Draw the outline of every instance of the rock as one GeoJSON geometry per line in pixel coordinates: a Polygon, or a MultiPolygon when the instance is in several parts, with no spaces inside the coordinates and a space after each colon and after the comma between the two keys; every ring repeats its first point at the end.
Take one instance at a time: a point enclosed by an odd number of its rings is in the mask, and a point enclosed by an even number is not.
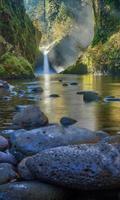
{"type": "Polygon", "coordinates": [[[42,183],[35,181],[31,181],[27,182],[23,181],[24,182],[17,182],[5,184],[0,186],[0,200],[69,200],[70,194],[71,193],[65,190],[66,189],[58,188],[58,187],[47,184],[42,183]]]}
{"type": "Polygon", "coordinates": [[[83,100],[86,102],[98,101],[99,99],[99,94],[97,92],[91,91],[81,91],[76,93],[79,95],[83,95],[83,100]]]}
{"type": "Polygon", "coordinates": [[[79,127],[71,126],[64,128],[58,125],[50,125],[52,126],[42,127],[44,128],[34,129],[29,131],[21,130],[15,131],[13,135],[12,133],[10,140],[11,146],[11,151],[15,156],[17,152],[19,152],[26,156],[30,156],[42,151],[43,150],[48,149],[59,146],[65,146],[71,144],[91,143],[95,143],[99,141],[100,140],[98,136],[95,135],[95,133],[89,130],[80,128],[79,127]]]}
{"type": "Polygon", "coordinates": [[[59,78],[59,82],[62,82],[64,80],[60,79],[59,78]]]}
{"type": "Polygon", "coordinates": [[[12,98],[9,96],[3,96],[3,100],[8,101],[10,101],[12,98]]]}
{"type": "Polygon", "coordinates": [[[33,86],[32,84],[32,86],[28,86],[28,92],[31,93],[42,93],[43,91],[43,90],[40,86],[36,85],[33,86]]]}
{"type": "Polygon", "coordinates": [[[34,180],[35,178],[30,171],[26,165],[26,160],[30,157],[28,157],[24,159],[19,163],[18,168],[18,172],[20,176],[23,180],[34,180]]]}
{"type": "Polygon", "coordinates": [[[52,94],[48,97],[55,98],[61,97],[57,94],[52,94]]]}
{"type": "Polygon", "coordinates": [[[101,142],[112,144],[116,143],[119,144],[120,144],[120,135],[116,135],[114,136],[109,136],[104,138],[101,142]]]}
{"type": "Polygon", "coordinates": [[[19,113],[16,114],[13,119],[13,127],[17,129],[23,128],[30,129],[38,127],[44,126],[48,124],[48,119],[43,112],[41,112],[40,108],[37,106],[32,106],[32,105],[27,107],[19,113]]]}
{"type": "Polygon", "coordinates": [[[45,182],[47,182],[68,188],[72,189],[87,190],[94,190],[107,189],[120,188],[120,145],[104,144],[81,144],[83,145],[78,145],[62,147],[55,148],[43,151],[40,153],[32,157],[27,160],[26,164],[30,170],[35,176],[38,180],[42,180],[45,182]]]}
{"type": "Polygon", "coordinates": [[[14,87],[8,83],[7,82],[7,81],[0,80],[0,90],[1,88],[7,91],[12,91],[10,90],[14,87]]]}
{"type": "Polygon", "coordinates": [[[24,97],[25,95],[25,91],[23,90],[19,90],[18,93],[19,98],[20,97],[24,97]]]}
{"type": "Polygon", "coordinates": [[[66,126],[66,127],[74,124],[78,122],[77,121],[71,118],[67,117],[64,117],[60,119],[60,123],[64,126],[66,126]]]}
{"type": "Polygon", "coordinates": [[[14,170],[12,165],[7,163],[0,163],[0,184],[3,184],[8,182],[16,178],[17,176],[16,172],[14,170]]]}
{"type": "Polygon", "coordinates": [[[8,148],[9,144],[7,139],[2,136],[0,136],[0,151],[3,151],[8,148]]]}
{"type": "Polygon", "coordinates": [[[0,135],[7,139],[9,139],[14,132],[14,130],[4,130],[2,131],[1,131],[0,135]]]}
{"type": "Polygon", "coordinates": [[[11,85],[5,81],[0,80],[0,96],[8,96],[10,94],[11,90],[11,85]]]}
{"type": "Polygon", "coordinates": [[[69,85],[66,83],[63,84],[64,88],[65,87],[69,85]]]}
{"type": "Polygon", "coordinates": [[[102,139],[103,139],[109,136],[109,134],[103,131],[97,131],[95,132],[96,136],[97,136],[102,139]]]}
{"type": "Polygon", "coordinates": [[[104,102],[120,102],[120,98],[119,97],[115,97],[109,96],[111,97],[106,97],[104,98],[104,102]]]}
{"type": "Polygon", "coordinates": [[[16,111],[18,111],[19,112],[24,110],[30,105],[18,105],[15,107],[16,111]]]}
{"type": "Polygon", "coordinates": [[[14,156],[12,154],[8,153],[0,152],[0,163],[9,163],[15,165],[16,164],[16,160],[14,156]]]}
{"type": "Polygon", "coordinates": [[[73,82],[69,84],[72,85],[74,86],[79,84],[77,82],[73,82]]]}

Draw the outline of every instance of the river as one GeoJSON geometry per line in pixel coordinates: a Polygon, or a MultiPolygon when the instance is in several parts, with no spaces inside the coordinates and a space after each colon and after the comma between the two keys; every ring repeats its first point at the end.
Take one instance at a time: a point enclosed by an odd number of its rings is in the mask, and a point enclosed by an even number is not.
{"type": "Polygon", "coordinates": [[[47,115],[51,123],[58,123],[61,117],[66,116],[76,119],[81,127],[88,128],[92,130],[103,130],[113,134],[120,131],[120,102],[116,102],[106,103],[102,100],[107,96],[111,96],[120,97],[120,78],[111,77],[107,76],[99,76],[87,75],[83,76],[69,75],[49,75],[47,76],[41,76],[38,78],[30,80],[9,80],[9,83],[15,86],[15,90],[23,90],[27,93],[22,97],[18,97],[18,95],[13,95],[12,98],[4,100],[1,97],[0,102],[0,129],[7,129],[11,123],[13,116],[17,111],[15,106],[22,105],[28,105],[37,103],[40,107],[43,112],[47,115]],[[81,90],[92,90],[96,91],[100,94],[101,98],[99,102],[85,103],[82,96],[75,94],[81,90]],[[40,94],[36,93],[29,93],[28,90],[32,87],[38,87],[40,86],[43,88],[44,92],[40,94]],[[50,98],[49,95],[51,94],[57,94],[61,97],[57,98],[50,98]],[[78,83],[78,85],[71,85],[72,81],[78,83]],[[68,83],[68,86],[63,86],[63,83],[68,83]],[[62,78],[62,82],[58,81],[62,78]]]}

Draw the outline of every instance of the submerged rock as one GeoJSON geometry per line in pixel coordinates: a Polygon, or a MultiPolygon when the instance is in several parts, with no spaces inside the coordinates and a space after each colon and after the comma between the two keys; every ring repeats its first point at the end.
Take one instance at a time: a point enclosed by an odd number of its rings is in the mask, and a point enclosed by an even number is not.
{"type": "Polygon", "coordinates": [[[69,85],[67,83],[63,83],[63,86],[66,87],[69,85]]]}
{"type": "Polygon", "coordinates": [[[33,86],[28,86],[28,92],[31,93],[42,93],[43,91],[42,87],[41,87],[37,85],[31,85],[33,86]]]}
{"type": "Polygon", "coordinates": [[[17,182],[5,184],[0,186],[0,200],[69,200],[70,195],[70,191],[69,193],[64,189],[58,188],[58,187],[47,184],[42,183],[35,181],[31,181],[27,182],[23,181],[24,182],[17,182]]]}
{"type": "Polygon", "coordinates": [[[86,102],[98,101],[99,99],[100,98],[98,93],[93,91],[81,91],[76,93],[79,95],[83,95],[83,100],[86,102]]]}
{"type": "Polygon", "coordinates": [[[66,128],[64,128],[58,125],[52,125],[50,126],[49,126],[41,128],[28,131],[22,130],[15,131],[13,134],[12,133],[10,138],[11,146],[11,151],[15,156],[17,151],[18,152],[19,152],[26,156],[30,156],[42,151],[43,150],[53,148],[53,147],[64,146],[71,144],[91,143],[95,143],[99,141],[100,139],[95,133],[89,130],[81,128],[74,126],[70,126],[66,128]]]}
{"type": "Polygon", "coordinates": [[[77,82],[73,82],[69,84],[71,85],[75,86],[79,84],[77,82]]]}
{"type": "Polygon", "coordinates": [[[120,188],[120,145],[102,144],[88,144],[90,145],[82,144],[84,145],[72,146],[60,147],[47,150],[43,151],[40,153],[28,159],[26,163],[28,167],[38,180],[42,180],[45,182],[47,182],[68,188],[83,190],[90,190],[107,189],[120,188]]]}
{"type": "Polygon", "coordinates": [[[48,97],[55,98],[61,97],[57,94],[52,94],[48,97]]]}
{"type": "Polygon", "coordinates": [[[14,170],[12,165],[7,163],[0,163],[0,184],[3,184],[15,179],[16,177],[17,179],[17,175],[15,171],[14,170]]]}
{"type": "Polygon", "coordinates": [[[60,123],[64,126],[66,126],[66,127],[74,124],[78,122],[77,121],[71,118],[67,117],[64,117],[60,119],[60,123]]]}
{"type": "Polygon", "coordinates": [[[48,119],[43,112],[41,112],[40,108],[37,106],[31,106],[33,105],[29,106],[24,109],[20,112],[15,115],[13,119],[13,127],[16,129],[22,129],[20,128],[30,129],[39,127],[44,126],[48,124],[48,119]]]}
{"type": "Polygon", "coordinates": [[[105,97],[104,100],[104,102],[120,102],[120,98],[118,97],[108,96],[110,97],[105,97]]]}

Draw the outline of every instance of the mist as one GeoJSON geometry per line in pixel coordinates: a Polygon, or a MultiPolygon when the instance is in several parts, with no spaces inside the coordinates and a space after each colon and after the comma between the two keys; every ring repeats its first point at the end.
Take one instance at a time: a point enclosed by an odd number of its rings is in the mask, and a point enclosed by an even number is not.
{"type": "Polygon", "coordinates": [[[53,66],[55,66],[55,67],[58,72],[61,71],[67,67],[71,65],[75,64],[78,58],[83,52],[91,43],[93,39],[94,35],[94,15],[91,1],[90,0],[82,1],[78,0],[74,1],[75,0],[71,1],[71,3],[68,1],[64,1],[65,4],[69,10],[73,15],[74,16],[74,20],[71,28],[68,35],[63,38],[59,43],[55,45],[53,49],[50,51],[49,55],[49,59],[53,66]]]}

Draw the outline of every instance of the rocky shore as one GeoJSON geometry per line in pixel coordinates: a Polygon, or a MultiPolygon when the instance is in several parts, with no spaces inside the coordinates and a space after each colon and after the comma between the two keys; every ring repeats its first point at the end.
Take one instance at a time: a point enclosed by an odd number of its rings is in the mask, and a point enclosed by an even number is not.
{"type": "MultiPolygon", "coordinates": [[[[8,130],[0,131],[0,200],[61,200],[74,199],[79,200],[82,192],[91,192],[107,190],[111,191],[111,189],[119,189],[120,185],[120,135],[112,136],[105,132],[101,131],[93,131],[77,126],[77,121],[68,117],[64,117],[61,119],[59,124],[50,124],[48,118],[40,109],[38,105],[32,105],[30,106],[18,107],[18,111],[13,118],[11,127],[8,130]],[[76,194],[76,199],[74,196],[76,194]]],[[[1,81],[0,84],[1,89],[5,92],[11,93],[11,87],[7,82],[1,81]]],[[[88,95],[91,101],[97,98],[97,93],[93,93],[93,98],[91,98],[92,91],[88,93],[87,91],[85,92],[79,92],[79,95],[85,95],[85,101],[88,95]]],[[[19,93],[24,95],[24,91],[19,91],[19,93]]]]}

